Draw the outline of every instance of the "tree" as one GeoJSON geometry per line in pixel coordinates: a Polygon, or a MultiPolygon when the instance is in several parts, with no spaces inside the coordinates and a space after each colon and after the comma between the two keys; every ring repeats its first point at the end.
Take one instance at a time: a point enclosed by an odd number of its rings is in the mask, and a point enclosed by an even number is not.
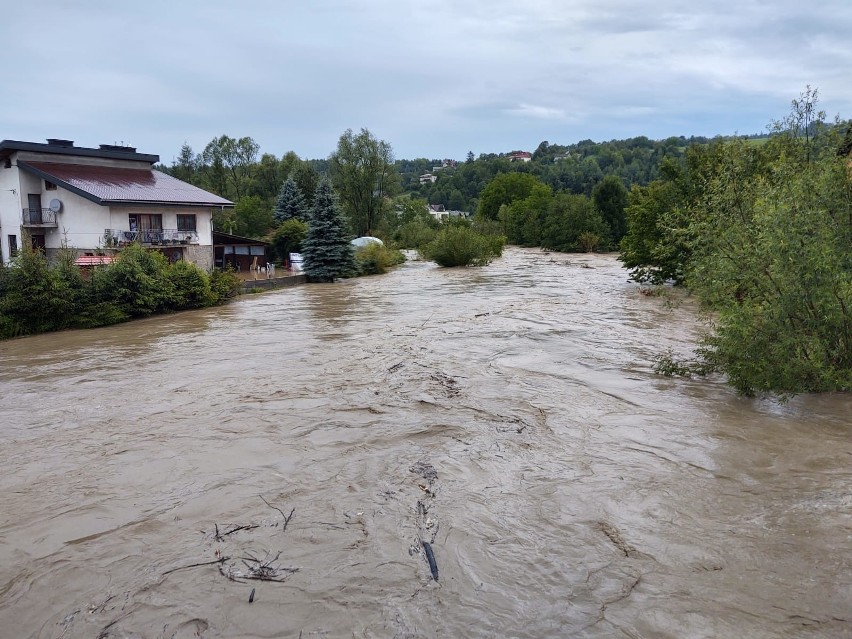
{"type": "Polygon", "coordinates": [[[543,218],[552,202],[553,197],[549,187],[541,183],[535,183],[527,197],[501,206],[498,212],[498,218],[509,243],[525,246],[538,246],[541,241],[541,231],[543,218]]]}
{"type": "Polygon", "coordinates": [[[608,175],[592,189],[592,198],[596,210],[607,224],[609,228],[612,241],[617,244],[626,233],[626,223],[625,210],[628,199],[628,193],[620,178],[614,175],[608,175]]]}
{"type": "Polygon", "coordinates": [[[353,250],[346,232],[344,219],[336,196],[329,181],[323,178],[319,184],[316,191],[307,234],[302,246],[305,273],[312,281],[329,282],[354,270],[353,250]]]}
{"type": "Polygon", "coordinates": [[[259,151],[259,146],[251,137],[243,137],[238,140],[222,134],[219,138],[214,138],[205,148],[202,154],[203,165],[208,177],[211,188],[220,195],[237,200],[247,193],[252,170],[257,161],[257,155],[259,151]]]}
{"type": "Polygon", "coordinates": [[[705,364],[726,374],[730,383],[741,393],[769,392],[786,395],[800,392],[852,391],[852,185],[847,158],[836,157],[841,132],[817,131],[816,138],[805,134],[800,113],[814,110],[794,101],[790,125],[794,127],[756,149],[739,140],[722,145],[690,224],[694,246],[688,266],[687,283],[703,303],[716,311],[713,329],[699,352],[705,364]]]}
{"type": "Polygon", "coordinates": [[[560,193],[554,197],[545,217],[541,233],[541,247],[563,252],[587,251],[597,246],[593,236],[597,237],[599,241],[606,237],[607,229],[606,224],[594,208],[590,199],[583,195],[560,193]]]}
{"type": "Polygon", "coordinates": [[[188,143],[184,142],[181,148],[178,158],[174,160],[170,171],[173,176],[183,181],[192,183],[198,169],[199,160],[195,156],[191,147],[188,143]]]}
{"type": "Polygon", "coordinates": [[[313,205],[313,198],[320,180],[319,174],[310,162],[306,161],[299,161],[293,165],[291,176],[296,183],[304,199],[305,204],[308,209],[313,205]]]}
{"type": "Polygon", "coordinates": [[[521,200],[529,197],[535,187],[544,185],[532,175],[524,173],[502,173],[490,181],[481,192],[477,215],[487,219],[496,219],[501,205],[510,204],[516,200],[521,200]]]}
{"type": "Polygon", "coordinates": [[[694,231],[690,222],[699,209],[705,186],[725,152],[717,142],[708,146],[694,145],[687,150],[686,163],[666,160],[661,167],[662,178],[646,186],[634,185],[628,195],[628,205],[626,209],[627,232],[620,244],[620,259],[627,268],[631,269],[631,280],[659,284],[668,280],[683,283],[694,246],[694,231]]]}
{"type": "Polygon", "coordinates": [[[289,259],[289,253],[299,253],[308,230],[308,224],[296,218],[292,218],[283,222],[273,233],[271,239],[271,243],[277,257],[280,261],[285,262],[289,259]]]}
{"type": "Polygon", "coordinates": [[[258,196],[247,196],[240,199],[236,204],[234,210],[234,219],[236,223],[233,232],[239,236],[260,238],[266,235],[273,225],[273,216],[267,204],[258,196]]]}
{"type": "Polygon", "coordinates": [[[329,158],[329,168],[332,181],[339,194],[343,208],[349,219],[351,229],[357,236],[370,235],[379,225],[386,210],[385,195],[391,195],[398,178],[394,165],[393,153],[390,144],[382,140],[378,140],[364,127],[356,136],[349,128],[339,139],[337,149],[329,158]]]}
{"type": "Polygon", "coordinates": [[[301,192],[294,180],[289,177],[282,185],[277,200],[274,212],[275,219],[278,224],[291,219],[306,220],[308,211],[301,192]]]}
{"type": "Polygon", "coordinates": [[[287,174],[281,172],[281,163],[274,154],[264,153],[261,157],[259,162],[253,167],[254,178],[252,184],[251,195],[258,195],[266,199],[270,199],[275,196],[287,174]]]}

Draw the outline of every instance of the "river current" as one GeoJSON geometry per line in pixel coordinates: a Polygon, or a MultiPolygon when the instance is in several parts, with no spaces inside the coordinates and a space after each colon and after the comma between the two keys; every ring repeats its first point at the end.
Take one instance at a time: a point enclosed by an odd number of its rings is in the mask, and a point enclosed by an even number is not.
{"type": "Polygon", "coordinates": [[[644,296],[613,256],[569,255],[512,248],[485,269],[444,269],[414,260],[386,275],[244,296],[229,305],[89,330],[44,335],[0,342],[0,637],[79,638],[298,637],[697,637],[852,637],[852,396],[801,396],[787,403],[739,397],[719,379],[673,380],[652,373],[653,356],[668,349],[686,356],[701,336],[695,305],[677,290],[665,296],[644,296]]]}

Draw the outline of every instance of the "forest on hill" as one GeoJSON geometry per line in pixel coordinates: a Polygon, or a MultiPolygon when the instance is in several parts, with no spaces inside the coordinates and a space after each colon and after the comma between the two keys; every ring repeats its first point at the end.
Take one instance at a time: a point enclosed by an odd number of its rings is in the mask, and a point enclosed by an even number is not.
{"type": "MultiPolygon", "coordinates": [[[[485,153],[475,157],[471,151],[464,159],[432,158],[396,159],[390,154],[386,159],[393,171],[384,193],[390,197],[408,197],[450,210],[473,212],[477,210],[480,194],[489,182],[501,173],[528,173],[557,192],[562,191],[590,196],[594,187],[608,175],[615,175],[628,190],[634,184],[645,185],[660,177],[660,169],[665,159],[680,160],[691,145],[709,143],[711,139],[703,137],[670,137],[662,141],[641,137],[603,142],[587,140],[565,145],[542,141],[529,154],[529,161],[512,160],[512,151],[485,153]]],[[[257,237],[265,236],[264,222],[272,223],[272,212],[282,184],[289,177],[295,181],[309,204],[320,177],[330,173],[329,159],[303,159],[290,150],[279,157],[269,152],[261,153],[260,146],[250,137],[235,138],[223,135],[212,140],[198,154],[186,143],[171,165],[160,165],[159,169],[233,201],[238,205],[236,215],[219,221],[229,224],[232,231],[257,237]]]]}

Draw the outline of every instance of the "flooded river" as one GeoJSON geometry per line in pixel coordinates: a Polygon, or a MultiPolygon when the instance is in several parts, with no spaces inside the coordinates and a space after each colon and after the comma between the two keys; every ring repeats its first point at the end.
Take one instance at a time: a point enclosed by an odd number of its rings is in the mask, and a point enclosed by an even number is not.
{"type": "Polygon", "coordinates": [[[687,354],[699,335],[692,304],[641,295],[612,256],[576,256],[512,249],[485,269],[445,269],[414,261],[385,276],[248,295],[225,307],[154,318],[109,328],[39,336],[0,343],[0,636],[57,638],[318,637],[852,637],[852,396],[805,396],[787,403],[739,398],[719,380],[671,380],[652,374],[651,358],[663,349],[687,354]]]}

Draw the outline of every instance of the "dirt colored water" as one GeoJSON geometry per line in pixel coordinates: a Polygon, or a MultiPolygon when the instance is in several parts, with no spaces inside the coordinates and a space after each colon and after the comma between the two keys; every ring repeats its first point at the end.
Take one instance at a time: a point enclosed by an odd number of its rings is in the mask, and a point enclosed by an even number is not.
{"type": "Polygon", "coordinates": [[[485,269],[446,269],[412,261],[389,275],[247,296],[225,307],[155,318],[103,329],[40,336],[0,343],[0,637],[98,637],[852,637],[852,498],[850,492],[852,399],[847,395],[805,396],[787,403],[738,397],[719,380],[671,380],[652,374],[651,358],[665,348],[687,354],[699,336],[693,305],[640,294],[612,256],[571,256],[514,249],[485,269]],[[433,552],[438,579],[434,580],[423,541],[433,552]]]}

